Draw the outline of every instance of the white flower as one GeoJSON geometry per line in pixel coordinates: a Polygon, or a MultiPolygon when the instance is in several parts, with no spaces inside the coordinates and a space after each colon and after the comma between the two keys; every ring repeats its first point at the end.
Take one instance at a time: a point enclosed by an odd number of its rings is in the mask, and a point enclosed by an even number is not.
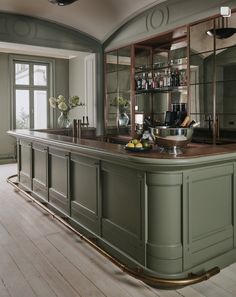
{"type": "Polygon", "coordinates": [[[52,108],[56,108],[57,104],[57,99],[53,97],[50,97],[49,100],[50,105],[52,108]]]}
{"type": "Polygon", "coordinates": [[[75,107],[79,105],[79,97],[77,96],[74,96],[70,97],[69,101],[72,107],[75,107]]]}
{"type": "Polygon", "coordinates": [[[77,96],[72,96],[68,99],[66,99],[63,95],[59,95],[57,98],[53,97],[50,97],[49,100],[50,106],[53,108],[58,108],[60,111],[65,112],[69,112],[69,110],[77,106],[82,105],[84,104],[79,104],[79,99],[81,99],[77,96]]]}
{"type": "Polygon", "coordinates": [[[61,102],[65,102],[65,97],[63,95],[59,95],[57,99],[58,106],[61,102]]]}
{"type": "Polygon", "coordinates": [[[70,109],[68,108],[67,104],[63,101],[58,104],[58,109],[62,111],[66,111],[70,109]]]}

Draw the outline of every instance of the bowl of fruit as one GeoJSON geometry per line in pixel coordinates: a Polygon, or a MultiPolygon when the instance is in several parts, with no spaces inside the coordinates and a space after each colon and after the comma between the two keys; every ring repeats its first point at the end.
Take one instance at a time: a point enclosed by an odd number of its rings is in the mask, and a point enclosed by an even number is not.
{"type": "Polygon", "coordinates": [[[143,139],[142,140],[136,139],[132,139],[125,145],[125,149],[129,151],[135,152],[146,151],[150,149],[151,147],[151,146],[147,140],[143,139]]]}

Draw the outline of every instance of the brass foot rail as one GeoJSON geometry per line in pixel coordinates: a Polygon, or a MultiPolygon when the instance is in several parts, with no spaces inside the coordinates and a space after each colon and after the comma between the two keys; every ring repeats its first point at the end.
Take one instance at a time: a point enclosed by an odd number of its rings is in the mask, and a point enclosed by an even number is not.
{"type": "Polygon", "coordinates": [[[143,272],[143,268],[139,267],[133,268],[135,269],[130,268],[112,256],[96,244],[96,241],[88,238],[74,228],[67,222],[63,218],[56,214],[51,210],[47,208],[44,203],[39,202],[38,200],[31,196],[30,191],[26,191],[19,187],[19,183],[11,181],[11,179],[17,177],[17,174],[11,176],[7,178],[7,182],[9,183],[28,198],[50,214],[56,219],[76,234],[83,240],[95,249],[101,254],[122,270],[124,272],[139,280],[140,280],[147,284],[151,286],[163,288],[176,288],[194,284],[208,279],[213,276],[220,272],[220,267],[215,267],[199,275],[191,273],[186,278],[176,279],[167,279],[145,274],[143,272]]]}

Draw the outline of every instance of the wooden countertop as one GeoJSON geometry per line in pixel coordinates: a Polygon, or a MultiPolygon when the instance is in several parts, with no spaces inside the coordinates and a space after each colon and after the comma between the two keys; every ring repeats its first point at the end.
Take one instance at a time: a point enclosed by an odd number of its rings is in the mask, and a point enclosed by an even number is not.
{"type": "Polygon", "coordinates": [[[174,160],[178,163],[185,162],[190,159],[196,159],[208,157],[214,158],[212,157],[227,155],[228,157],[231,153],[232,157],[236,158],[236,144],[215,145],[191,143],[189,144],[182,154],[176,155],[165,152],[160,152],[155,144],[149,151],[139,152],[132,152],[125,150],[124,145],[117,144],[104,142],[95,140],[84,139],[80,139],[67,136],[57,135],[39,132],[28,130],[12,130],[7,133],[17,138],[22,138],[27,139],[34,140],[43,144],[52,144],[60,147],[66,149],[82,151],[89,153],[90,152],[116,156],[122,158],[127,159],[131,159],[139,163],[138,159],[146,160],[148,163],[157,161],[174,160]]]}

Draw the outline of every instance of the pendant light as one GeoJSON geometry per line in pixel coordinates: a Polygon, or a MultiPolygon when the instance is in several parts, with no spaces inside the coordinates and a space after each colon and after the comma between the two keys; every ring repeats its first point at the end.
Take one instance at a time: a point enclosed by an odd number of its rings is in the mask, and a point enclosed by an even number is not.
{"type": "Polygon", "coordinates": [[[218,39],[225,39],[230,37],[236,33],[236,28],[230,27],[228,27],[228,19],[231,15],[231,9],[228,7],[221,7],[221,17],[218,18],[217,24],[216,28],[213,28],[206,31],[206,34],[212,37],[214,37],[218,39]]]}
{"type": "Polygon", "coordinates": [[[214,37],[214,36],[218,39],[225,39],[230,37],[236,33],[236,28],[228,27],[228,19],[221,17],[222,18],[218,18],[218,24],[217,28],[208,30],[206,33],[208,35],[212,37],[214,37]]]}
{"type": "Polygon", "coordinates": [[[48,0],[49,2],[53,4],[57,4],[59,6],[63,6],[71,4],[77,1],[78,0],[48,0]]]}

